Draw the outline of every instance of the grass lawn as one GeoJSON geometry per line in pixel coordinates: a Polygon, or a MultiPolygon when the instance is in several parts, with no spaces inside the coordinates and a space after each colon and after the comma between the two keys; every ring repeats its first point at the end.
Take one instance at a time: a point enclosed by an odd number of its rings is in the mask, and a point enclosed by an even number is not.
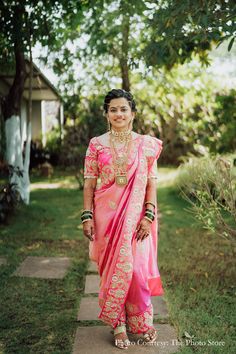
{"type": "MultiPolygon", "coordinates": [[[[88,260],[88,241],[83,236],[79,217],[82,204],[82,192],[75,189],[76,181],[70,172],[60,172],[50,179],[31,178],[32,183],[31,202],[30,206],[22,206],[12,218],[7,226],[0,226],[0,256],[8,257],[8,264],[0,267],[0,353],[37,353],[70,354],[77,325],[76,319],[81,297],[84,291],[85,272],[88,260]],[[10,276],[26,256],[66,256],[72,258],[72,265],[64,280],[47,280],[10,276]]],[[[177,330],[180,343],[186,344],[188,333],[193,339],[192,345],[180,347],[182,353],[235,353],[233,339],[235,319],[235,291],[233,287],[235,250],[230,243],[222,239],[216,238],[205,231],[201,227],[185,209],[188,205],[178,195],[173,183],[175,170],[171,168],[160,168],[160,177],[158,189],[158,201],[161,214],[160,221],[158,262],[163,282],[171,323],[177,330]],[[219,343],[223,340],[224,346],[210,344],[215,341],[219,343]]]]}
{"type": "Polygon", "coordinates": [[[167,169],[161,169],[158,193],[159,208],[161,213],[160,224],[158,262],[163,281],[171,322],[178,331],[178,338],[183,345],[189,343],[188,347],[182,347],[181,353],[228,353],[235,353],[236,344],[235,339],[235,310],[236,306],[235,297],[235,248],[230,242],[210,234],[197,223],[186,209],[190,206],[180,197],[171,179],[175,172],[167,169]],[[166,173],[169,178],[165,179],[166,173]],[[224,342],[223,347],[220,342],[224,342]],[[188,337],[188,333],[192,338],[188,337]]]}

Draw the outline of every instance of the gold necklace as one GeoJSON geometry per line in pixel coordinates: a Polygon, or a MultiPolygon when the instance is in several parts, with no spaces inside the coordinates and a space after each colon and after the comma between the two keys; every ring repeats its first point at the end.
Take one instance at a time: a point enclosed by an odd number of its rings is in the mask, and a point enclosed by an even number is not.
{"type": "Polygon", "coordinates": [[[113,164],[115,172],[115,181],[118,186],[122,186],[127,185],[128,181],[127,175],[128,155],[131,145],[132,141],[131,138],[131,134],[130,134],[128,139],[127,137],[124,147],[125,148],[123,154],[120,156],[116,149],[114,139],[113,140],[110,134],[110,137],[111,149],[113,161],[113,164]]]}
{"type": "Polygon", "coordinates": [[[115,131],[112,129],[110,130],[112,137],[113,135],[114,140],[115,138],[119,138],[119,140],[121,143],[126,141],[130,139],[131,130],[127,129],[129,130],[118,132],[119,131],[115,131]]]}

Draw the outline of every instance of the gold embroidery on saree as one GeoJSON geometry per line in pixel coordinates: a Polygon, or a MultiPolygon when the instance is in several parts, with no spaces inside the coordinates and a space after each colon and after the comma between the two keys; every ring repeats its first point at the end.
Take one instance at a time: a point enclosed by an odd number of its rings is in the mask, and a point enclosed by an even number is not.
{"type": "Polygon", "coordinates": [[[108,202],[111,209],[117,209],[117,205],[114,201],[110,201],[108,202]]]}
{"type": "MultiPolygon", "coordinates": [[[[138,194],[135,190],[131,194],[128,213],[132,214],[132,218],[127,218],[124,223],[123,230],[124,234],[122,236],[123,238],[120,247],[120,251],[118,255],[113,275],[109,285],[110,289],[106,295],[106,299],[99,317],[106,323],[115,327],[119,319],[124,301],[125,296],[129,289],[133,274],[133,264],[131,240],[140,216],[140,211],[144,202],[146,181],[147,181],[147,169],[146,171],[147,164],[146,159],[141,158],[140,161],[139,173],[136,174],[136,178],[138,178],[140,187],[138,194]],[[113,303],[114,307],[112,312],[108,304],[113,303]],[[124,296],[118,297],[113,295],[115,293],[119,295],[124,294],[124,296]],[[121,281],[123,282],[117,281],[117,276],[121,281]],[[126,249],[128,253],[124,253],[126,249]]],[[[139,317],[135,319],[139,322],[139,317]]]]}
{"type": "Polygon", "coordinates": [[[135,333],[139,333],[144,331],[150,328],[153,324],[153,307],[151,303],[146,310],[140,314],[134,315],[129,314],[127,318],[127,328],[130,332],[135,333]]]}

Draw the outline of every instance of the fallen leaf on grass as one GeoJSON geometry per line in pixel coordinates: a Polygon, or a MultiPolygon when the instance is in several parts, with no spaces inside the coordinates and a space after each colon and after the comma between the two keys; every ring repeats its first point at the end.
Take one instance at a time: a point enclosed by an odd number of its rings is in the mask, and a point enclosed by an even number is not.
{"type": "Polygon", "coordinates": [[[197,291],[197,290],[191,287],[190,288],[191,290],[195,292],[197,291]]]}
{"type": "Polygon", "coordinates": [[[185,330],[184,335],[186,338],[193,338],[194,336],[193,334],[192,336],[186,331],[185,330]]]}

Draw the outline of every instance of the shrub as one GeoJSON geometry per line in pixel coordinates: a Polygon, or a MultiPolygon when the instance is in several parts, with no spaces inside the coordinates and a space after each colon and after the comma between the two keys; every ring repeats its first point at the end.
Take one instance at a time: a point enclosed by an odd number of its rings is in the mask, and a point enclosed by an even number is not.
{"type": "Polygon", "coordinates": [[[192,212],[202,223],[203,227],[220,236],[236,242],[236,188],[236,176],[235,169],[233,166],[233,156],[232,161],[218,156],[216,157],[190,158],[189,161],[179,166],[179,174],[176,180],[176,182],[180,190],[182,197],[188,201],[192,206],[188,211],[192,212]]]}
{"type": "MultiPolygon", "coordinates": [[[[8,218],[13,212],[19,204],[21,202],[21,198],[20,194],[18,190],[18,186],[16,183],[12,183],[8,182],[0,187],[0,223],[6,222],[8,218]]],[[[11,165],[8,166],[9,179],[12,177],[13,173],[17,173],[18,176],[21,177],[23,176],[23,172],[18,168],[20,167],[15,167],[11,165]]]]}
{"type": "Polygon", "coordinates": [[[59,163],[61,151],[61,138],[60,127],[52,129],[50,132],[47,133],[46,138],[46,145],[44,150],[48,153],[49,157],[48,161],[53,165],[57,165],[59,163]]]}

